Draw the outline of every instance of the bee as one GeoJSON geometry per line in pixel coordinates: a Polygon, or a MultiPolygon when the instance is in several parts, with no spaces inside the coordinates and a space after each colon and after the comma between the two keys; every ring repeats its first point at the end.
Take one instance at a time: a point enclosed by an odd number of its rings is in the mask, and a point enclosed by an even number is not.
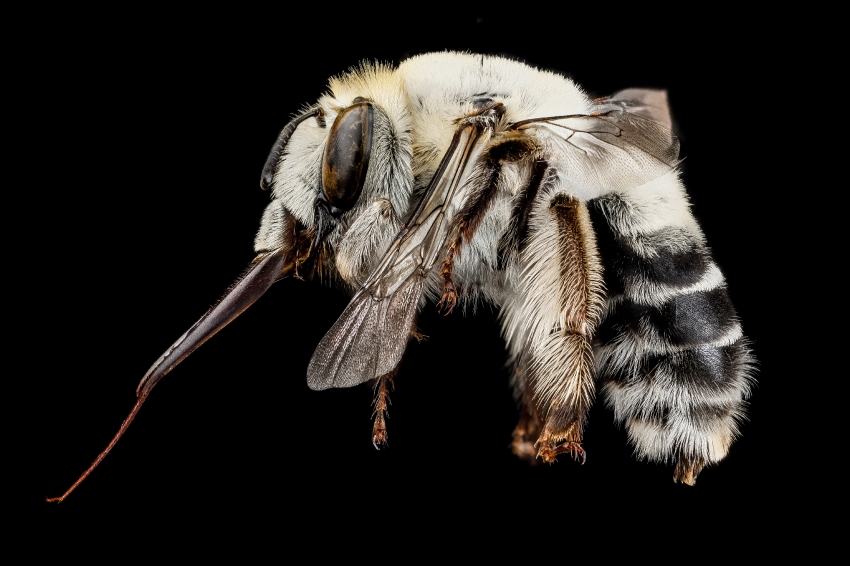
{"type": "Polygon", "coordinates": [[[328,90],[315,104],[303,108],[280,132],[262,172],[260,186],[271,195],[254,242],[256,258],[232,289],[154,363],[137,388],[137,402],[109,445],[66,494],[48,501],[63,501],[112,449],[155,386],[172,369],[283,278],[312,279],[347,290],[353,298],[316,348],[307,370],[307,384],[315,391],[371,383],[374,389],[372,441],[376,448],[386,444],[389,397],[410,339],[418,337],[417,314],[430,303],[446,314],[487,302],[498,309],[519,416],[510,447],[519,458],[550,463],[563,453],[584,463],[583,430],[597,390],[625,428],[638,458],[674,464],[674,481],[692,485],[703,468],[724,459],[737,435],[752,384],[755,362],[720,272],[693,215],[679,173],[679,150],[664,90],[629,89],[595,100],[568,78],[501,57],[445,52],[414,56],[397,66],[366,63],[330,80],[328,90]]]}

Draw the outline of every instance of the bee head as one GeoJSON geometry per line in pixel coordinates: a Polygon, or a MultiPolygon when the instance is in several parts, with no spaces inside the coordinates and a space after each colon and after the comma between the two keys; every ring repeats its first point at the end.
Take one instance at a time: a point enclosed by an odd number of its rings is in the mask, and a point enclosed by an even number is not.
{"type": "Polygon", "coordinates": [[[298,266],[310,262],[314,269],[296,271],[297,275],[308,278],[316,273],[325,278],[341,280],[351,286],[357,286],[379,258],[383,250],[402,225],[398,218],[409,209],[412,192],[411,149],[406,103],[390,69],[376,66],[330,80],[330,91],[284,128],[270,155],[260,185],[271,190],[272,198],[263,215],[260,228],[255,240],[255,251],[259,254],[271,253],[293,243],[292,231],[296,242],[310,235],[309,257],[297,257],[298,266]],[[362,81],[363,73],[369,74],[372,80],[362,81]]]}

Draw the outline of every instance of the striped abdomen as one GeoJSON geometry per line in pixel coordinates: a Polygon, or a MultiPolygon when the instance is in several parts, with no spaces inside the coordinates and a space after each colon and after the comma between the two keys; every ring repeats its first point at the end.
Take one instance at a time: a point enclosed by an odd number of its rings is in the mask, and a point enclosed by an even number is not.
{"type": "Polygon", "coordinates": [[[676,177],[666,177],[629,193],[612,193],[588,202],[601,257],[608,294],[605,314],[595,338],[596,370],[601,389],[618,422],[624,423],[638,456],[651,460],[677,463],[675,479],[692,485],[702,466],[721,460],[738,434],[738,426],[751,381],[752,359],[723,278],[705,245],[703,235],[689,211],[683,190],[676,177]]]}

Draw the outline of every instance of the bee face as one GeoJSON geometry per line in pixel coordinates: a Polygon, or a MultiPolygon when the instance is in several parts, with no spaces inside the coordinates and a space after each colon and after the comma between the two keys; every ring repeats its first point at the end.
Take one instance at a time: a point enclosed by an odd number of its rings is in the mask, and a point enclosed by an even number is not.
{"type": "Polygon", "coordinates": [[[551,462],[564,453],[584,462],[583,433],[588,411],[599,393],[625,426],[640,458],[673,463],[675,480],[692,484],[703,466],[723,459],[735,437],[749,390],[752,358],[724,282],[691,211],[678,172],[678,149],[664,92],[632,89],[595,101],[569,79],[503,58],[441,52],[414,57],[396,68],[367,64],[330,80],[327,93],[300,111],[282,131],[262,172],[261,185],[271,196],[254,241],[257,257],[246,275],[151,367],[139,386],[136,411],[162,377],[283,277],[314,279],[350,291],[352,301],[317,346],[306,373],[309,386],[316,390],[372,384],[375,391],[372,442],[378,447],[388,443],[386,416],[392,385],[404,383],[400,364],[422,309],[434,304],[445,313],[486,302],[498,309],[520,415],[511,448],[521,458],[551,462]]]}

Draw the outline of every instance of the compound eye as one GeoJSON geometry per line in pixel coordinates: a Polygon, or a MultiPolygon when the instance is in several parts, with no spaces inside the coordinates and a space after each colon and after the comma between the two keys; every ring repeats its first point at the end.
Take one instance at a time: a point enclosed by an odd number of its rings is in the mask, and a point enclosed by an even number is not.
{"type": "Polygon", "coordinates": [[[356,202],[363,188],[368,168],[372,145],[374,109],[370,102],[359,102],[343,110],[336,118],[332,126],[324,153],[322,171],[322,183],[324,196],[331,207],[331,212],[337,215],[352,208],[356,202]]]}

